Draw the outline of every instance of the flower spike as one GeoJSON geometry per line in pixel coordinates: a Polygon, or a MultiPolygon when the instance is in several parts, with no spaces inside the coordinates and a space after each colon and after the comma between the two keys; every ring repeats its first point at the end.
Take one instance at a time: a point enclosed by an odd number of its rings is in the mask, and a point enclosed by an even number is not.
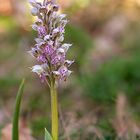
{"type": "Polygon", "coordinates": [[[73,45],[67,43],[63,43],[65,30],[65,27],[68,21],[67,22],[66,15],[64,14],[59,14],[58,9],[59,11],[59,7],[56,3],[56,0],[45,0],[41,3],[36,1],[37,0],[29,0],[29,4],[30,3],[32,7],[31,11],[32,15],[38,17],[32,26],[32,27],[38,34],[37,38],[35,38],[35,43],[34,47],[32,47],[30,51],[29,51],[32,56],[35,57],[39,64],[32,67],[32,72],[34,72],[38,74],[41,79],[41,81],[50,81],[53,79],[55,82],[63,80],[65,81],[69,76],[72,72],[67,68],[75,61],[66,60],[66,54],[70,46],[72,46],[73,45]],[[46,75],[47,72],[47,77],[46,75]]]}

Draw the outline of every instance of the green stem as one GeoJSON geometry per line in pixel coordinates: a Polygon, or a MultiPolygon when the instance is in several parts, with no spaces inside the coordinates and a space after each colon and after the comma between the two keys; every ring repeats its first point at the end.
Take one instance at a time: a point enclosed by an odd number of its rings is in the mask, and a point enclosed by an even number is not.
{"type": "Polygon", "coordinates": [[[51,88],[50,86],[51,96],[51,104],[52,118],[52,136],[53,140],[58,140],[58,108],[57,93],[56,86],[54,82],[51,82],[51,88]]]}

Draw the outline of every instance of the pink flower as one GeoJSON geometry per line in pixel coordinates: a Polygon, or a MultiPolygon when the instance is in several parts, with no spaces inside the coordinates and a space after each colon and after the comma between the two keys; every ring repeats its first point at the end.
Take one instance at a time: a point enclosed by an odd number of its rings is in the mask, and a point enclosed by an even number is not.
{"type": "Polygon", "coordinates": [[[44,26],[38,26],[38,28],[37,28],[39,36],[41,37],[46,35],[46,30],[44,26]]]}
{"type": "Polygon", "coordinates": [[[31,49],[30,54],[36,58],[40,65],[37,65],[33,67],[32,71],[38,74],[41,79],[41,81],[46,81],[46,80],[50,81],[50,79],[48,80],[47,78],[52,77],[52,79],[61,80],[66,80],[72,72],[67,68],[75,61],[66,60],[66,55],[68,50],[71,45],[72,44],[63,43],[64,40],[65,26],[67,24],[66,15],[64,14],[60,14],[58,13],[59,7],[56,3],[56,1],[54,0],[46,0],[42,3],[38,2],[35,1],[37,0],[30,0],[30,4],[32,5],[32,14],[38,18],[32,26],[33,29],[38,32],[38,36],[35,40],[36,42],[35,46],[31,49]],[[42,65],[45,65],[45,70],[44,67],[42,69],[42,65]],[[48,76],[46,77],[46,72],[48,76]]]}
{"type": "Polygon", "coordinates": [[[44,53],[45,52],[47,56],[51,56],[54,52],[55,50],[52,46],[48,45],[46,45],[44,49],[44,53]]]}

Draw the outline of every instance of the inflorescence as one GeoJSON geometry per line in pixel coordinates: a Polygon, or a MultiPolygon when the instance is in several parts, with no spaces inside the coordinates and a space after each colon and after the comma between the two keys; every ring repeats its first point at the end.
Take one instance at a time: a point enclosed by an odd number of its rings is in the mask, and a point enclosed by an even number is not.
{"type": "Polygon", "coordinates": [[[32,47],[30,51],[29,51],[31,55],[37,59],[38,63],[39,64],[32,67],[32,72],[34,72],[38,74],[42,82],[48,81],[46,82],[49,84],[51,80],[56,81],[66,80],[71,73],[73,71],[68,70],[68,67],[75,61],[67,60],[66,59],[66,54],[71,44],[63,43],[64,39],[65,27],[68,21],[67,22],[66,16],[65,14],[61,14],[58,12],[59,8],[60,7],[56,4],[55,0],[44,0],[43,3],[39,2],[35,0],[31,0],[29,1],[32,6],[32,7],[31,11],[32,15],[37,17],[35,22],[32,26],[33,29],[38,32],[38,37],[34,39],[36,43],[35,43],[34,47],[32,47]]]}

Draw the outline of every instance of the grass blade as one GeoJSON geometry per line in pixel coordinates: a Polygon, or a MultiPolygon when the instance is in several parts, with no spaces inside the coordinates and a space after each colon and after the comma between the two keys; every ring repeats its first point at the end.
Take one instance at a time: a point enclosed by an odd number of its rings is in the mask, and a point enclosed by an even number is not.
{"type": "Polygon", "coordinates": [[[45,127],[45,140],[52,140],[52,138],[50,134],[45,127]]]}
{"type": "Polygon", "coordinates": [[[23,79],[21,83],[17,94],[15,106],[14,111],[13,117],[12,128],[12,140],[19,140],[19,135],[18,128],[19,120],[20,106],[23,92],[24,86],[24,84],[25,80],[23,79]]]}

